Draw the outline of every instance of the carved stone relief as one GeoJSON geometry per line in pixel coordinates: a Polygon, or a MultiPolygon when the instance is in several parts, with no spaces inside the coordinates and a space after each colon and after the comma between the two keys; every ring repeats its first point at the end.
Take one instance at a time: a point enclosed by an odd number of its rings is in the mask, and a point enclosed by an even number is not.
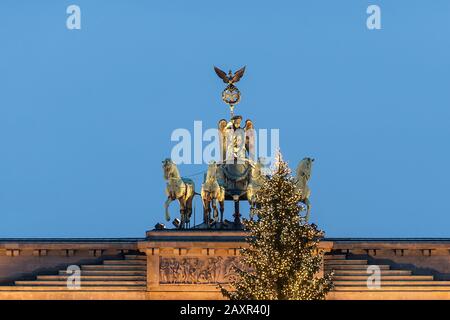
{"type": "Polygon", "coordinates": [[[238,258],[236,257],[219,257],[199,258],[195,257],[173,258],[160,257],[160,276],[159,280],[160,284],[207,284],[228,283],[236,277],[236,268],[242,267],[238,258]]]}

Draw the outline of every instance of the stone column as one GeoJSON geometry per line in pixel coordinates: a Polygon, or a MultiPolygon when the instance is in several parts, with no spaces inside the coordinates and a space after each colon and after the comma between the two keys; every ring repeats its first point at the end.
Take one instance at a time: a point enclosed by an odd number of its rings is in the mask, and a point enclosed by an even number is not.
{"type": "Polygon", "coordinates": [[[158,287],[159,285],[159,280],[160,272],[159,274],[160,264],[160,259],[159,248],[147,248],[146,250],[147,262],[147,291],[151,291],[158,287]]]}

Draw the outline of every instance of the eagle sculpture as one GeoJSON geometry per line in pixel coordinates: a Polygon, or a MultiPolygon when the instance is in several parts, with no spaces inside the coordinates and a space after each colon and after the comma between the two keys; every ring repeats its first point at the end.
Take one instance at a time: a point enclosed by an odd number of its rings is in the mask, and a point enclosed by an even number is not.
{"type": "Polygon", "coordinates": [[[229,85],[232,85],[240,80],[244,74],[245,70],[245,66],[237,71],[233,74],[231,70],[229,70],[228,76],[225,72],[218,68],[214,66],[214,69],[216,73],[223,81],[225,83],[229,85]]]}

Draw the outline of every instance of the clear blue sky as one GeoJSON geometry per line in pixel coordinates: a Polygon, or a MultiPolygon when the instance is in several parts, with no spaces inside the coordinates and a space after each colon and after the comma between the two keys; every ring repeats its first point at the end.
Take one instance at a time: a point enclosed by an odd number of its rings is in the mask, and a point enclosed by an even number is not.
{"type": "MultiPolygon", "coordinates": [[[[160,161],[169,155],[174,143],[170,141],[171,131],[177,128],[192,129],[194,119],[212,127],[229,112],[219,98],[223,85],[213,72],[212,66],[217,65],[227,70],[247,65],[247,72],[239,86],[244,96],[237,110],[245,118],[253,118],[256,128],[279,128],[281,148],[286,159],[294,166],[304,155],[316,158],[311,184],[312,218],[332,237],[450,237],[450,58],[450,0],[343,1],[202,1],[64,0],[44,1],[2,0],[0,4],[0,237],[140,237],[157,222],[163,220],[164,183],[160,161]],[[382,30],[370,31],[366,28],[366,7],[377,3],[382,9],[382,30]],[[71,3],[81,6],[82,30],[66,29],[66,9],[71,3]]],[[[183,176],[205,169],[200,164],[180,167],[183,176]]],[[[200,202],[197,198],[197,222],[200,218],[200,202]]],[[[172,215],[178,210],[173,204],[172,215]]]]}

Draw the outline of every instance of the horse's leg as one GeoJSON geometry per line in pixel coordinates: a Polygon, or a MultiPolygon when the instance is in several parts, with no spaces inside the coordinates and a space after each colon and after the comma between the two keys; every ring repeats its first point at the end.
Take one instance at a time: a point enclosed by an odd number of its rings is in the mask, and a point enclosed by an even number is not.
{"type": "Polygon", "coordinates": [[[210,196],[208,196],[207,205],[207,210],[206,221],[208,228],[210,227],[211,219],[212,206],[213,198],[212,200],[210,196]]]}
{"type": "Polygon", "coordinates": [[[218,212],[217,203],[218,201],[216,197],[214,200],[213,198],[211,202],[212,204],[214,220],[216,223],[218,220],[218,212]]]}
{"type": "Polygon", "coordinates": [[[186,220],[186,203],[184,199],[180,198],[179,200],[180,208],[180,214],[181,222],[179,227],[180,229],[184,228],[184,227],[186,220]]]}
{"type": "Polygon", "coordinates": [[[207,219],[206,207],[207,203],[206,202],[206,198],[205,200],[202,196],[203,212],[203,219],[205,224],[207,219]]]}
{"type": "Polygon", "coordinates": [[[304,202],[307,208],[307,212],[305,218],[306,222],[310,221],[309,220],[311,205],[311,204],[308,198],[306,198],[304,202]]]}
{"type": "Polygon", "coordinates": [[[222,201],[219,201],[220,209],[221,218],[220,216],[220,222],[223,223],[224,206],[224,200],[220,200],[222,201]]]}
{"type": "Polygon", "coordinates": [[[207,209],[207,224],[209,229],[211,225],[211,221],[212,205],[214,200],[212,198],[211,200],[211,195],[208,196],[207,209]]]}
{"type": "Polygon", "coordinates": [[[204,223],[208,225],[209,225],[209,217],[210,205],[208,197],[206,197],[202,199],[203,204],[204,216],[204,223]]]}
{"type": "Polygon", "coordinates": [[[166,221],[170,221],[170,214],[168,209],[170,204],[173,200],[170,196],[169,196],[165,202],[164,206],[165,208],[165,217],[166,221]]]}
{"type": "Polygon", "coordinates": [[[192,213],[192,208],[193,196],[189,198],[188,198],[186,202],[186,224],[190,224],[190,220],[192,213]]]}

